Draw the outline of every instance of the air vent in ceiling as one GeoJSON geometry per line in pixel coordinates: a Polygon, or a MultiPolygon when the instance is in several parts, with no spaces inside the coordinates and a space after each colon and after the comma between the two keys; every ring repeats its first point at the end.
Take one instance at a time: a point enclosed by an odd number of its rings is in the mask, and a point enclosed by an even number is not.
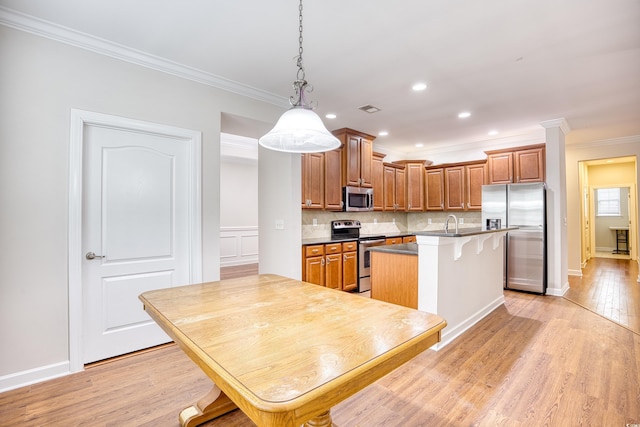
{"type": "Polygon", "coordinates": [[[372,105],[367,104],[357,108],[368,113],[375,113],[380,111],[380,109],[372,105]]]}

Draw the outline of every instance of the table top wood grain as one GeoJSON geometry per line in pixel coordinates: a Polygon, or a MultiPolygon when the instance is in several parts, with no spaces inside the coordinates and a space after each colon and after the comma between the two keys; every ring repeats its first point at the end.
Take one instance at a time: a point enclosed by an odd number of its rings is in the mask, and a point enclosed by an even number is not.
{"type": "Polygon", "coordinates": [[[439,341],[440,331],[447,323],[439,316],[275,275],[269,274],[146,292],[140,298],[149,314],[241,409],[258,425],[300,425],[370,384],[439,341]]]}

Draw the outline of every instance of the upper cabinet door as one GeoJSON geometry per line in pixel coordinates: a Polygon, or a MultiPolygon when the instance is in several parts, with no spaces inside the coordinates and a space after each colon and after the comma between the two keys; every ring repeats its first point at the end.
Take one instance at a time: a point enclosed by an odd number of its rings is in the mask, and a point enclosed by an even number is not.
{"type": "Polygon", "coordinates": [[[431,169],[427,169],[425,177],[426,185],[425,184],[426,191],[426,210],[444,210],[444,170],[441,168],[435,168],[431,169]]]}
{"type": "Polygon", "coordinates": [[[385,196],[384,179],[384,164],[383,160],[386,155],[379,153],[373,153],[372,160],[372,181],[374,193],[374,211],[380,211],[384,210],[384,200],[385,196]]]}
{"type": "Polygon", "coordinates": [[[466,165],[466,186],[465,190],[466,208],[468,210],[482,210],[482,187],[486,182],[486,163],[470,165],[466,165]]]}
{"type": "Polygon", "coordinates": [[[322,209],[324,205],[324,153],[305,153],[301,155],[302,167],[302,208],[309,209],[322,209]]]}
{"type": "Polygon", "coordinates": [[[356,136],[348,135],[345,151],[346,164],[345,172],[346,186],[360,186],[360,138],[356,136]]]}
{"type": "Polygon", "coordinates": [[[373,145],[373,141],[365,138],[360,138],[360,187],[373,188],[372,173],[372,165],[373,145]]]}
{"type": "Polygon", "coordinates": [[[423,163],[406,163],[406,181],[407,211],[424,211],[424,195],[425,193],[424,186],[425,168],[423,163]]]}
{"type": "Polygon", "coordinates": [[[445,168],[445,210],[464,210],[464,166],[458,166],[456,167],[449,167],[445,168]]]}
{"type": "Polygon", "coordinates": [[[342,210],[342,170],[341,165],[342,149],[335,150],[324,152],[325,172],[324,193],[324,208],[328,210],[342,210]]]}
{"type": "Polygon", "coordinates": [[[489,184],[505,184],[513,182],[513,156],[511,152],[504,153],[492,154],[488,155],[489,179],[489,184]]]}
{"type": "Polygon", "coordinates": [[[545,154],[544,147],[539,147],[525,150],[514,151],[514,167],[515,177],[514,182],[543,182],[545,179],[545,154]]]}

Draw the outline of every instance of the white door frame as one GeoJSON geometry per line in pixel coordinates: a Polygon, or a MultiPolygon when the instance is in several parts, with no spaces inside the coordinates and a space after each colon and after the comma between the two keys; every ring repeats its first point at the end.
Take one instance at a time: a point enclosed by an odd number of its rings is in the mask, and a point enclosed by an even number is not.
{"type": "Polygon", "coordinates": [[[70,372],[78,372],[84,369],[82,358],[82,215],[83,154],[84,130],[86,125],[113,128],[165,136],[183,140],[189,147],[190,168],[188,217],[189,221],[190,275],[190,283],[198,283],[202,281],[201,193],[201,132],[122,117],[74,109],[71,109],[69,163],[68,269],[69,361],[70,372]]]}

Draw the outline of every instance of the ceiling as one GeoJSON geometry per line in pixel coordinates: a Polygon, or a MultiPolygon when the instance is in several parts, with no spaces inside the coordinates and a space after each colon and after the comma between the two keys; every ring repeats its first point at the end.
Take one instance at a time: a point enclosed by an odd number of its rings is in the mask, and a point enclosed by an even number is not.
{"type": "MultiPolygon", "coordinates": [[[[383,130],[390,134],[376,138],[376,146],[395,152],[413,154],[465,144],[483,144],[540,133],[542,122],[562,118],[569,124],[568,144],[640,135],[640,0],[400,0],[305,0],[303,13],[304,59],[307,80],[316,88],[307,98],[318,103],[316,110],[330,130],[347,126],[374,135],[383,130]],[[415,93],[410,87],[417,82],[427,83],[427,90],[415,93]],[[369,104],[381,109],[372,115],[357,108],[369,104]],[[472,113],[466,120],[457,117],[463,110],[472,113]],[[326,113],[336,113],[336,119],[324,119],[326,113]],[[494,136],[487,135],[492,129],[500,132],[494,136]]],[[[218,79],[234,90],[286,107],[296,75],[295,58],[298,52],[298,0],[253,0],[237,1],[193,0],[0,0],[1,22],[34,17],[76,31],[78,36],[94,35],[98,42],[108,41],[135,54],[144,53],[158,61],[218,79]]]]}

